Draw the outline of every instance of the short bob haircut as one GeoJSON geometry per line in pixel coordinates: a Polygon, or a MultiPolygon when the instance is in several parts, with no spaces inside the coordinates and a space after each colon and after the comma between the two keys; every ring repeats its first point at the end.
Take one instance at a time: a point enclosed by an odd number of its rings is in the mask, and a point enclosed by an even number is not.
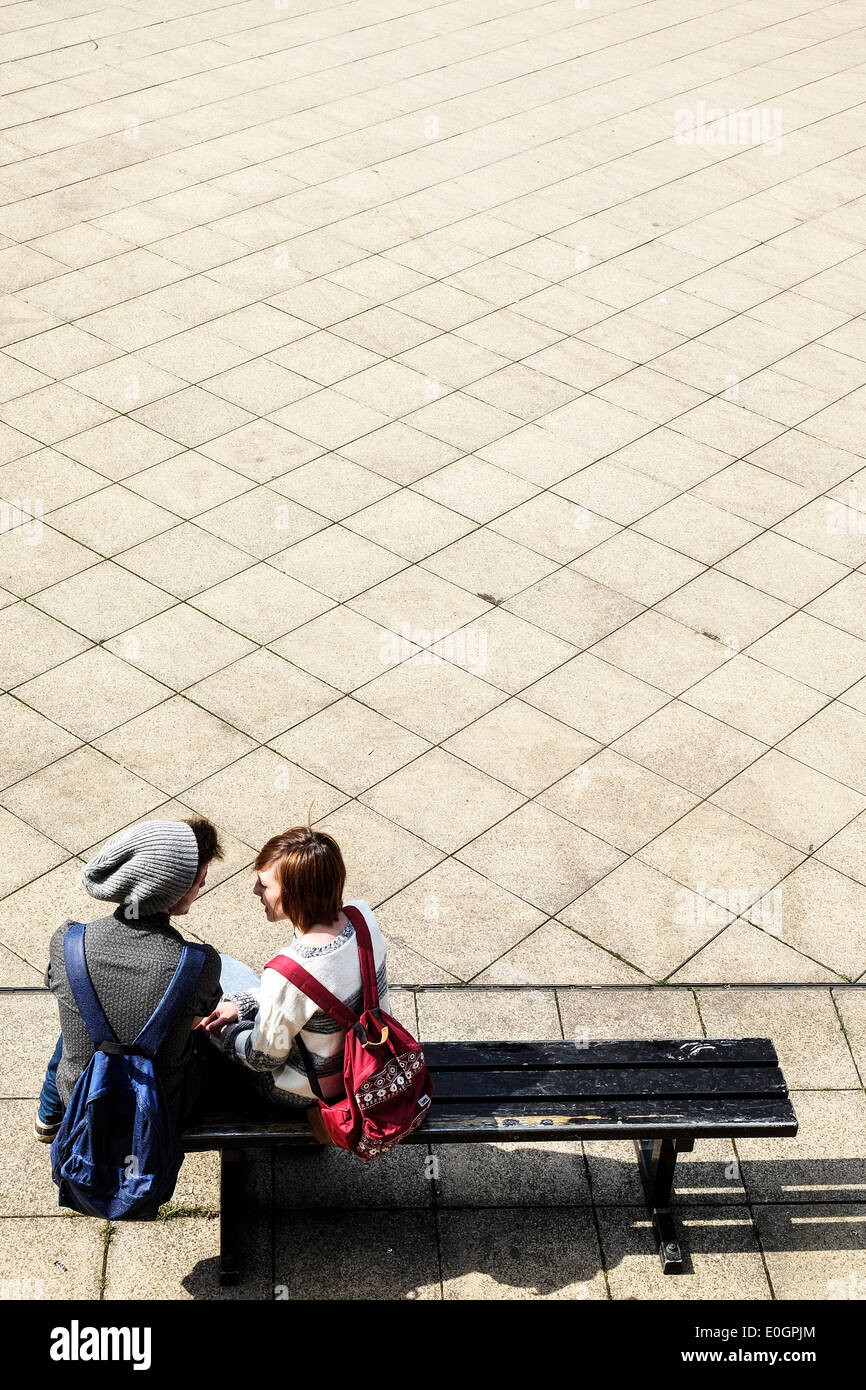
{"type": "Polygon", "coordinates": [[[346,867],[339,847],[333,836],[306,826],[289,829],[271,838],[259,851],[254,864],[256,871],[273,865],[281,890],[282,908],[302,935],[318,923],[329,924],[339,917],[346,876],[346,867]]]}

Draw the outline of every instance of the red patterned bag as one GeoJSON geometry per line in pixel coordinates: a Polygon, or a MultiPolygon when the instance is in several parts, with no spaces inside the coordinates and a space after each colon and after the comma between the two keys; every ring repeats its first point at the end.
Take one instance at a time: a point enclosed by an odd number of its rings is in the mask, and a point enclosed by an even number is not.
{"type": "Polygon", "coordinates": [[[310,1085],[319,1100],[321,1123],[333,1144],[350,1150],[365,1161],[387,1152],[424,1121],[432,1099],[433,1087],[420,1045],[396,1019],[380,1010],[374,956],[369,930],[362,913],[356,907],[344,906],[343,911],[353,924],[359,952],[363,993],[362,1013],[357,1016],[297,962],[284,955],[275,956],[265,967],[280,972],[346,1030],[344,1058],[345,1096],[327,1102],[312,1069],[308,1069],[310,1085]]]}

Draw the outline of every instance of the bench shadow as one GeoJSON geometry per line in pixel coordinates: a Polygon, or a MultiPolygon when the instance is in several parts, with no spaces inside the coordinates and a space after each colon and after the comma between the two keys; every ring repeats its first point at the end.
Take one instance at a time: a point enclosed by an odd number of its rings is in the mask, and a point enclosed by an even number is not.
{"type": "MultiPolygon", "coordinates": [[[[347,1154],[284,1154],[283,1192],[295,1190],[292,1204],[275,1202],[271,1215],[277,1269],[288,1299],[366,1297],[371,1287],[385,1300],[417,1297],[418,1287],[431,1283],[431,1254],[437,1242],[443,1277],[448,1281],[488,1273],[501,1285],[530,1297],[547,1296],[589,1284],[604,1266],[609,1272],[639,1254],[658,1273],[658,1258],[633,1156],[590,1155],[592,1198],[601,1239],[601,1259],[581,1155],[547,1151],[535,1157],[535,1181],[521,1177],[528,1145],[518,1155],[491,1145],[470,1146],[476,1156],[446,1189],[433,1192],[427,1180],[424,1202],[419,1201],[418,1172],[427,1154],[426,1146],[414,1146],[417,1166],[402,1153],[404,1173],[386,1174],[397,1153],[371,1166],[333,1167],[352,1163],[347,1154]],[[353,1280],[359,1267],[365,1269],[365,1287],[355,1292],[353,1280]],[[315,1250],[314,1269],[303,1270],[315,1250]]],[[[684,1271],[665,1278],[682,1281],[695,1273],[694,1257],[785,1252],[866,1252],[866,1162],[856,1159],[744,1160],[741,1170],[744,1186],[726,1175],[724,1161],[701,1161],[698,1150],[678,1167],[673,1212],[684,1255],[684,1271]],[[748,1204],[758,1225],[759,1246],[748,1204]]],[[[246,1241],[246,1280],[236,1289],[220,1290],[216,1258],[199,1261],[181,1282],[193,1299],[272,1298],[269,1228],[264,1251],[246,1241]]],[[[246,1213],[243,1221],[269,1227],[268,1214],[246,1213]]]]}

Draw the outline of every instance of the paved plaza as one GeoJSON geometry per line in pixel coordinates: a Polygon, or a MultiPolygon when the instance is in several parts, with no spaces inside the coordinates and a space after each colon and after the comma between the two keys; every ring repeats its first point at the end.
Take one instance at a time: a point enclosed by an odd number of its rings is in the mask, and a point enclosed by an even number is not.
{"type": "Polygon", "coordinates": [[[95,1221],[58,1214],[46,1153],[29,1136],[35,1097],[57,1028],[56,1003],[40,989],[50,936],[65,917],[96,915],[79,882],[82,865],[109,834],[142,818],[212,817],[228,844],[184,930],[260,968],[285,942],[251,895],[251,860],[272,832],[309,820],[338,838],[350,870],[346,896],[370,902],[389,941],[389,973],[402,1017],[420,1038],[773,1037],[801,1120],[797,1140],[708,1143],[685,1158],[678,1199],[693,1260],[687,1275],[662,1280],[624,1145],[442,1147],[430,1177],[422,1145],[363,1169],[340,1154],[258,1161],[249,1175],[251,1281],[228,1297],[343,1297],[360,1247],[384,1298],[866,1297],[866,814],[866,0],[585,0],[250,0],[213,6],[200,0],[21,0],[0,10],[0,975],[2,1279],[41,1279],[46,1297],[216,1297],[216,1156],[189,1158],[170,1220],[106,1233],[95,1221]]]}

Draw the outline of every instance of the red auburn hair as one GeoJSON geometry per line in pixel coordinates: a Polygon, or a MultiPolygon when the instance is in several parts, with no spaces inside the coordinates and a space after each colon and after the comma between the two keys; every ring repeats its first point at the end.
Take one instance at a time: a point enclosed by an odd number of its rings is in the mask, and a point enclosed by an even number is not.
{"type": "Polygon", "coordinates": [[[271,838],[260,850],[253,865],[258,870],[273,866],[280,886],[282,907],[299,932],[304,933],[317,923],[328,924],[336,920],[340,912],[346,876],[345,864],[338,843],[327,833],[304,826],[289,829],[271,838]]]}

